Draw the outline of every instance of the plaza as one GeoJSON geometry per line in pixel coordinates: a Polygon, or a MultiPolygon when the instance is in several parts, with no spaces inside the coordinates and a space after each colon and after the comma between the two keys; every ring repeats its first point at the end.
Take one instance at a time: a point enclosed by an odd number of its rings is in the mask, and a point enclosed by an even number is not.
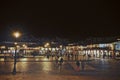
{"type": "Polygon", "coordinates": [[[34,80],[32,79],[39,80],[62,80],[60,79],[67,80],[77,80],[81,79],[85,80],[89,79],[90,80],[107,80],[105,79],[114,80],[118,80],[120,79],[119,76],[120,72],[119,65],[120,67],[120,62],[119,60],[111,59],[104,59],[96,58],[98,59],[85,60],[80,57],[81,59],[80,64],[82,60],[83,61],[85,62],[85,68],[83,71],[80,65],[80,71],[76,71],[76,67],[75,60],[68,61],[66,57],[64,57],[64,61],[62,65],[62,67],[60,70],[59,66],[56,66],[54,58],[53,60],[51,56],[49,59],[45,56],[42,57],[38,57],[34,58],[35,57],[29,58],[21,58],[17,59],[16,71],[16,75],[13,75],[12,72],[13,68],[13,64],[14,60],[10,59],[7,59],[6,63],[3,58],[1,59],[0,64],[0,79],[5,80],[34,80]]]}

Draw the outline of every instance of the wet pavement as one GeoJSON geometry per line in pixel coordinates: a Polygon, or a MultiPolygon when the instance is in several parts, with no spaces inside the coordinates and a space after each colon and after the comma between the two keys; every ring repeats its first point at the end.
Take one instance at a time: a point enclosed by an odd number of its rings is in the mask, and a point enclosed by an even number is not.
{"type": "MultiPolygon", "coordinates": [[[[66,60],[62,65],[61,67],[55,64],[55,60],[51,58],[47,59],[46,57],[37,57],[35,58],[22,58],[18,59],[18,61],[16,67],[17,72],[16,75],[13,75],[12,73],[13,69],[13,65],[14,61],[13,59],[8,59],[5,61],[1,57],[0,62],[0,80],[34,80],[32,79],[39,80],[72,80],[105,80],[107,79],[112,80],[120,80],[120,62],[119,60],[109,59],[100,59],[84,60],[85,64],[84,70],[83,71],[80,65],[80,71],[76,71],[76,66],[75,61],[69,61],[66,59],[64,60],[66,60]]],[[[81,61],[83,61],[82,58],[81,61]]]]}

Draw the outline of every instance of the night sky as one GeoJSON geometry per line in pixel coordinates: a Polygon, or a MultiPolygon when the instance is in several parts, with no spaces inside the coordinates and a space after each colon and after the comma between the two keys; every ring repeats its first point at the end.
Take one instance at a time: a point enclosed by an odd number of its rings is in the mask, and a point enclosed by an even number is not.
{"type": "Polygon", "coordinates": [[[54,2],[50,1],[40,2],[40,0],[37,1],[33,0],[10,0],[6,1],[2,0],[0,3],[0,37],[1,39],[11,34],[11,32],[15,30],[19,30],[24,34],[28,35],[32,35],[38,38],[43,37],[48,37],[52,38],[56,37],[72,39],[82,39],[90,37],[105,37],[120,36],[120,28],[119,30],[120,24],[120,8],[119,1],[113,0],[79,0],[79,2],[74,2],[76,1],[70,2],[60,1],[54,2]]]}

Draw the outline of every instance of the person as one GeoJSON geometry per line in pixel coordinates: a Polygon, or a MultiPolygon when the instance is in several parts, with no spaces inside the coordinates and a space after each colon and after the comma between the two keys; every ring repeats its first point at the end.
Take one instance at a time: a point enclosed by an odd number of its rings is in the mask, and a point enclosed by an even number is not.
{"type": "Polygon", "coordinates": [[[103,60],[106,56],[106,55],[104,52],[103,56],[103,60]]]}
{"type": "Polygon", "coordinates": [[[47,55],[48,60],[49,59],[49,55],[47,55]]]}
{"type": "Polygon", "coordinates": [[[77,67],[76,70],[79,71],[80,69],[80,63],[77,59],[76,63],[77,67]]]}
{"type": "Polygon", "coordinates": [[[91,57],[90,53],[89,55],[88,53],[88,59],[92,58],[91,57]]]}
{"type": "Polygon", "coordinates": [[[68,54],[68,60],[70,60],[70,54],[68,54]]]}
{"type": "Polygon", "coordinates": [[[85,65],[84,61],[81,61],[81,66],[83,71],[84,69],[85,65]]]}
{"type": "Polygon", "coordinates": [[[7,57],[5,54],[4,59],[5,64],[6,63],[7,57]]]}
{"type": "Polygon", "coordinates": [[[61,56],[60,60],[60,64],[61,66],[63,62],[63,58],[61,56]]]}
{"type": "Polygon", "coordinates": [[[55,59],[56,63],[56,66],[58,66],[58,57],[56,55],[55,59]]]}
{"type": "Polygon", "coordinates": [[[61,72],[62,67],[63,59],[61,56],[59,62],[59,68],[61,72]]]}

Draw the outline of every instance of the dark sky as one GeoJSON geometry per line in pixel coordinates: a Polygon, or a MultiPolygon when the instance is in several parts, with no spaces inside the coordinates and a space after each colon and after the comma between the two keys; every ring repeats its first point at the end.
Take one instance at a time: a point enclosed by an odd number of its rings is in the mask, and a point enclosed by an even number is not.
{"type": "Polygon", "coordinates": [[[28,35],[32,35],[36,37],[53,37],[53,38],[57,36],[57,37],[73,39],[81,39],[89,37],[104,37],[119,36],[120,34],[120,28],[119,30],[120,24],[120,8],[119,1],[113,0],[79,0],[79,2],[76,2],[73,0],[73,2],[64,2],[66,1],[60,2],[61,1],[55,2],[47,1],[43,2],[32,0],[10,0],[6,1],[2,0],[0,3],[0,35],[2,39],[4,33],[4,36],[10,35],[11,31],[13,31],[17,29],[20,29],[23,33],[28,35]]]}

